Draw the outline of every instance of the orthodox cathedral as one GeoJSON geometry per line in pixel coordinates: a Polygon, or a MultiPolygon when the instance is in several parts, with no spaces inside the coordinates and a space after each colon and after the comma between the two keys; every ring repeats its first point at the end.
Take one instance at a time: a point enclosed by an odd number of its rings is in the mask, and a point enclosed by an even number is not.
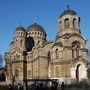
{"type": "Polygon", "coordinates": [[[68,83],[74,81],[80,81],[84,79],[87,79],[87,56],[88,50],[86,46],[86,42],[87,43],[85,39],[82,35],[80,29],[80,18],[77,13],[73,10],[71,9],[67,9],[59,16],[58,21],[58,31],[56,36],[54,40],[52,41],[48,41],[46,38],[47,35],[43,27],[37,23],[35,23],[31,25],[26,29],[25,28],[21,26],[16,28],[15,32],[14,33],[13,41],[10,43],[10,47],[8,51],[5,53],[6,67],[6,80],[7,84],[14,82],[14,83],[18,83],[24,81],[22,80],[35,79],[57,79],[62,82],[68,81],[68,83]]]}

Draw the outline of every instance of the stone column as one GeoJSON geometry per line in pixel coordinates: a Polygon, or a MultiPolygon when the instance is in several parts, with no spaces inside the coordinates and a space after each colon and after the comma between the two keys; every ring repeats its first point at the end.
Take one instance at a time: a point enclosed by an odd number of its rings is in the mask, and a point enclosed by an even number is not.
{"type": "Polygon", "coordinates": [[[68,20],[70,20],[70,28],[73,28],[73,19],[72,18],[68,20]]]}
{"type": "Polygon", "coordinates": [[[48,72],[48,76],[50,79],[51,75],[51,66],[49,62],[48,72]]]}
{"type": "Polygon", "coordinates": [[[71,77],[72,79],[76,79],[76,69],[77,68],[74,67],[70,68],[71,72],[71,77]]]}

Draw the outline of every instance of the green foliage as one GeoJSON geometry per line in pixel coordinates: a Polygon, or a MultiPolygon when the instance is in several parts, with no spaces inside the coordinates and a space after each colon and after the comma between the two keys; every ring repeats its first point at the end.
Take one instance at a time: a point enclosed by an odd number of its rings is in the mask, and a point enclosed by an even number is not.
{"type": "Polygon", "coordinates": [[[88,68],[88,70],[87,74],[89,81],[90,79],[90,68],[88,68]]]}
{"type": "Polygon", "coordinates": [[[8,90],[8,86],[0,86],[0,90],[8,90]]]}
{"type": "Polygon", "coordinates": [[[3,57],[0,53],[0,68],[3,67],[3,57]]]}

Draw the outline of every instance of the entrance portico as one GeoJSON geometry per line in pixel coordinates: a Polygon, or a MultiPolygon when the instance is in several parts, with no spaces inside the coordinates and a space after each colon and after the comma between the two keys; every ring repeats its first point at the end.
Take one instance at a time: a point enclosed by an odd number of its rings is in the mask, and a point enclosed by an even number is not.
{"type": "Polygon", "coordinates": [[[76,79],[77,81],[81,81],[83,79],[87,79],[87,69],[83,63],[77,63],[76,66],[71,68],[71,77],[72,79],[76,79]]]}

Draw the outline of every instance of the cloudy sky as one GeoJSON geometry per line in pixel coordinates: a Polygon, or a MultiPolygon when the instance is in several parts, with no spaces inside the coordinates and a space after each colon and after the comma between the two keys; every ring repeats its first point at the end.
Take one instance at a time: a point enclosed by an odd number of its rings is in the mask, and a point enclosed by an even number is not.
{"type": "Polygon", "coordinates": [[[13,40],[13,33],[14,33],[16,28],[21,25],[25,27],[27,30],[27,27],[35,22],[36,22],[42,26],[43,26],[47,34],[47,38],[48,40],[52,40],[54,39],[56,34],[58,30],[57,23],[58,18],[63,11],[67,9],[67,5],[70,5],[70,8],[76,11],[77,13],[81,18],[81,24],[80,28],[82,33],[88,42],[87,41],[89,50],[90,48],[90,16],[90,0],[0,0],[0,43],[0,53],[3,54],[9,49],[9,45],[12,40],[13,40]]]}

